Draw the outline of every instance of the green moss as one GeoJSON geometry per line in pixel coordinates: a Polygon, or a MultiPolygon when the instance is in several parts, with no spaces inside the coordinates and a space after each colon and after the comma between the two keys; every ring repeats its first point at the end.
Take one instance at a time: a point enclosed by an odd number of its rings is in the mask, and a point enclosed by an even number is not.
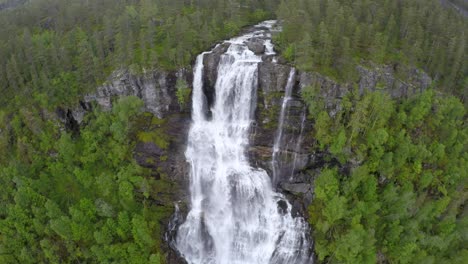
{"type": "Polygon", "coordinates": [[[188,87],[187,82],[183,79],[178,78],[176,86],[177,89],[176,94],[179,104],[181,108],[185,108],[190,100],[191,89],[188,87]]]}
{"type": "Polygon", "coordinates": [[[155,116],[152,116],[151,123],[153,125],[158,125],[160,126],[165,124],[166,122],[166,120],[164,119],[160,119],[155,116]]]}
{"type": "Polygon", "coordinates": [[[157,146],[163,149],[167,149],[169,145],[168,138],[168,136],[163,133],[159,133],[162,131],[157,130],[156,131],[146,132],[142,132],[138,133],[138,136],[137,136],[139,140],[146,143],[151,142],[155,143],[157,146]]]}
{"type": "Polygon", "coordinates": [[[263,103],[262,102],[259,106],[260,112],[260,120],[265,121],[267,121],[263,126],[268,129],[275,129],[277,126],[278,116],[281,109],[281,107],[278,103],[284,94],[281,92],[272,92],[268,94],[267,94],[265,98],[265,100],[268,106],[269,107],[265,108],[263,103]]]}
{"type": "Polygon", "coordinates": [[[134,126],[134,131],[137,140],[145,143],[152,142],[156,144],[159,147],[163,149],[168,149],[170,142],[170,138],[166,131],[166,126],[167,120],[159,118],[148,112],[143,114],[135,121],[134,126]]]}
{"type": "Polygon", "coordinates": [[[155,159],[151,157],[147,157],[145,161],[147,163],[154,163],[155,161],[155,159]]]}
{"type": "Polygon", "coordinates": [[[382,80],[379,80],[377,83],[375,88],[377,89],[375,90],[381,90],[385,89],[386,85],[382,80]]]}

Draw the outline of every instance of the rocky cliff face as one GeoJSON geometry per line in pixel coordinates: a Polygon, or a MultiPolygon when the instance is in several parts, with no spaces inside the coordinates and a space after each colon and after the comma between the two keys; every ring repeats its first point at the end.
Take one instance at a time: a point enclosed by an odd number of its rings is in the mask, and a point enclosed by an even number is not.
{"type": "MultiPolygon", "coordinates": [[[[280,166],[278,186],[284,193],[288,194],[298,212],[305,216],[306,210],[313,197],[313,178],[318,174],[325,163],[323,159],[324,153],[316,153],[312,151],[315,143],[314,139],[310,136],[313,125],[307,118],[307,108],[301,97],[301,91],[307,87],[314,87],[326,104],[328,112],[332,117],[340,108],[341,100],[345,94],[352,92],[356,89],[361,95],[367,91],[379,91],[388,94],[395,99],[408,97],[421,92],[428,88],[432,82],[431,78],[425,73],[417,69],[410,69],[404,79],[399,78],[395,68],[388,65],[374,65],[368,68],[358,65],[359,80],[355,83],[339,83],[318,73],[310,72],[296,72],[292,97],[287,106],[282,138],[280,144],[280,153],[278,162],[280,166]]],[[[256,123],[251,137],[252,143],[251,151],[252,161],[268,171],[272,168],[271,158],[275,135],[278,124],[278,119],[287,81],[291,66],[267,60],[259,65],[259,87],[256,119],[256,123]]]]}
{"type": "MultiPolygon", "coordinates": [[[[324,164],[323,153],[312,152],[315,142],[310,135],[314,124],[307,118],[307,107],[301,97],[301,90],[312,85],[324,100],[331,116],[340,108],[340,101],[346,93],[356,90],[360,93],[367,91],[379,91],[387,93],[396,98],[406,97],[422,91],[430,86],[431,80],[425,73],[415,69],[411,70],[404,81],[397,77],[395,69],[390,66],[375,65],[368,68],[361,66],[357,68],[360,76],[357,84],[339,83],[317,73],[303,72],[297,71],[293,79],[292,97],[287,105],[278,157],[279,171],[278,188],[289,197],[295,209],[294,213],[307,216],[306,209],[313,198],[313,180],[324,164]]],[[[170,201],[181,201],[181,211],[188,196],[188,170],[184,155],[190,122],[189,106],[181,107],[177,101],[176,90],[177,79],[182,79],[191,85],[193,77],[191,71],[183,69],[176,72],[152,71],[136,76],[124,70],[116,71],[103,86],[97,88],[96,93],[87,95],[79,105],[73,109],[58,109],[57,114],[69,129],[76,130],[83,121],[84,114],[91,109],[93,105],[98,105],[104,109],[110,109],[115,97],[133,95],[142,99],[144,103],[144,110],[165,121],[153,127],[148,125],[147,129],[168,135],[169,147],[163,148],[152,142],[138,142],[135,151],[135,159],[142,166],[153,170],[156,178],[164,174],[177,183],[178,188],[170,196],[170,201]]],[[[252,163],[268,171],[271,176],[273,147],[278,128],[279,118],[288,77],[291,71],[291,66],[284,63],[278,63],[276,58],[265,49],[265,38],[250,38],[248,47],[256,54],[264,54],[264,60],[259,64],[257,102],[254,124],[250,135],[251,143],[249,154],[252,163]]],[[[208,104],[212,106],[215,96],[215,85],[217,77],[217,69],[221,56],[230,45],[224,44],[216,47],[211,53],[205,54],[203,75],[204,91],[208,104]]],[[[183,221],[182,216],[186,214],[182,212],[173,216],[171,224],[163,223],[168,229],[168,241],[174,234],[174,226],[183,221]]],[[[168,249],[168,264],[184,263],[175,252],[168,249]]]]}
{"type": "MultiPolygon", "coordinates": [[[[429,87],[433,81],[428,75],[417,69],[409,69],[403,81],[394,67],[389,65],[371,65],[370,67],[358,66],[359,80],[355,83],[339,83],[321,74],[297,71],[294,80],[292,96],[286,107],[285,116],[278,158],[279,169],[277,186],[292,199],[298,213],[305,214],[305,210],[313,198],[313,178],[324,164],[323,153],[312,153],[315,141],[311,136],[312,124],[307,118],[307,107],[301,97],[301,90],[311,86],[317,90],[319,95],[325,101],[328,112],[332,116],[339,110],[341,101],[344,95],[357,90],[361,95],[367,91],[380,91],[388,94],[394,98],[404,98],[421,92],[429,87]]],[[[279,118],[288,77],[291,71],[291,65],[276,62],[282,60],[266,53],[264,38],[253,38],[248,41],[248,46],[255,54],[264,54],[263,62],[259,63],[258,74],[258,81],[257,106],[255,116],[255,123],[252,129],[250,155],[252,163],[272,173],[272,161],[273,147],[279,123],[279,118]]],[[[212,53],[205,55],[204,76],[205,94],[207,98],[214,98],[214,85],[216,81],[217,68],[219,57],[227,48],[219,46],[212,53]]]]}
{"type": "MultiPolygon", "coordinates": [[[[190,123],[190,104],[182,106],[178,103],[176,82],[179,78],[188,83],[192,83],[192,71],[184,69],[173,72],[155,70],[136,75],[124,70],[119,70],[114,72],[106,83],[97,88],[96,92],[86,95],[75,108],[66,109],[58,108],[55,113],[66,129],[78,133],[80,126],[85,125],[85,115],[95,107],[99,107],[104,110],[110,110],[114,100],[122,96],[135,96],[141,99],[144,103],[143,111],[149,113],[138,121],[138,130],[144,133],[157,135],[165,141],[164,145],[151,141],[138,141],[135,147],[134,156],[137,163],[143,167],[151,169],[153,176],[157,179],[168,179],[171,183],[172,188],[161,193],[161,199],[155,200],[154,203],[161,206],[174,208],[175,203],[179,203],[182,213],[186,208],[188,185],[188,169],[184,153],[186,148],[186,141],[190,123]]],[[[167,262],[172,264],[187,263],[166,243],[165,247],[167,262]]],[[[169,242],[173,233],[168,226],[171,219],[167,219],[161,226],[167,227],[165,238],[169,242]]]]}
{"type": "Polygon", "coordinates": [[[26,0],[7,0],[0,3],[0,12],[1,10],[12,9],[18,7],[26,3],[28,1],[26,0]]]}
{"type": "Polygon", "coordinates": [[[123,96],[135,96],[140,98],[144,103],[145,111],[149,112],[160,118],[163,118],[175,112],[179,112],[180,108],[176,95],[176,85],[177,79],[183,79],[191,84],[191,72],[183,68],[176,72],[169,72],[157,70],[146,72],[140,75],[131,74],[128,70],[118,70],[113,73],[105,84],[97,88],[96,92],[86,95],[80,105],[72,110],[73,118],[79,123],[81,123],[85,112],[89,110],[90,103],[94,102],[98,104],[102,109],[107,110],[111,109],[113,100],[118,97],[123,96]]]}

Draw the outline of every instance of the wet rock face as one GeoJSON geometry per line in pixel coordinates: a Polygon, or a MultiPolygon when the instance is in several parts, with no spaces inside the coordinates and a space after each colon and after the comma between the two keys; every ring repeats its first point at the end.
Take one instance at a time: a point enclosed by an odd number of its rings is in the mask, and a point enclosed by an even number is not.
{"type": "Polygon", "coordinates": [[[203,90],[206,97],[208,105],[208,110],[213,105],[215,96],[215,86],[217,78],[218,71],[217,70],[222,53],[223,54],[226,52],[230,45],[229,43],[224,43],[219,45],[210,53],[204,55],[203,60],[203,66],[204,64],[203,72],[203,90]]]}
{"type": "Polygon", "coordinates": [[[258,67],[259,87],[259,91],[266,95],[272,92],[284,92],[285,87],[288,79],[289,74],[291,70],[291,66],[279,64],[269,61],[266,61],[259,63],[258,67]]]}
{"type": "MultiPolygon", "coordinates": [[[[292,67],[268,59],[263,62],[259,63],[258,73],[258,96],[256,116],[256,120],[251,137],[252,146],[250,150],[251,160],[267,171],[272,175],[272,156],[275,139],[278,135],[278,129],[281,107],[282,109],[286,86],[292,67]],[[267,156],[267,148],[270,152],[267,156]]],[[[300,95],[300,74],[298,73],[292,81],[293,83],[292,94],[286,105],[281,138],[279,140],[279,145],[280,149],[276,159],[279,177],[278,182],[279,187],[284,182],[290,182],[296,172],[303,170],[309,164],[310,138],[303,135],[309,134],[312,128],[310,122],[306,122],[306,114],[307,108],[300,95]]]]}
{"type": "MultiPolygon", "coordinates": [[[[169,145],[166,147],[160,147],[154,142],[138,142],[135,148],[134,157],[137,163],[141,166],[150,169],[154,178],[157,179],[169,180],[172,186],[169,190],[163,189],[165,199],[158,200],[158,205],[167,206],[173,206],[176,202],[180,208],[180,215],[186,215],[189,198],[188,188],[189,184],[189,168],[185,158],[186,142],[191,121],[189,113],[185,112],[173,112],[164,118],[164,122],[155,128],[150,128],[150,132],[162,133],[168,136],[168,141],[169,145]]],[[[173,215],[172,219],[166,219],[160,224],[164,229],[164,238],[165,242],[162,247],[166,257],[166,263],[183,264],[187,263],[177,252],[173,244],[173,240],[176,236],[177,228],[181,223],[182,219],[173,219],[177,215],[173,215]]],[[[149,124],[153,125],[149,120],[149,124]]]]}
{"type": "MultiPolygon", "coordinates": [[[[279,150],[276,160],[279,178],[276,185],[288,198],[293,206],[293,211],[299,215],[307,215],[307,209],[313,198],[313,181],[320,173],[320,169],[332,161],[324,161],[324,153],[314,153],[315,140],[310,136],[314,125],[307,117],[307,107],[301,97],[301,91],[310,85],[318,90],[319,96],[325,101],[325,106],[331,117],[341,109],[341,100],[348,93],[353,92],[356,86],[350,83],[339,83],[318,73],[297,71],[295,82],[293,86],[292,97],[287,103],[279,150]]],[[[272,172],[272,164],[273,144],[278,132],[279,118],[286,86],[291,68],[279,59],[275,63],[271,56],[264,56],[258,68],[258,98],[254,124],[250,138],[251,144],[249,151],[250,159],[253,164],[266,170],[271,176],[272,172]]],[[[399,78],[395,67],[387,65],[374,65],[368,68],[358,65],[357,70],[360,76],[357,82],[357,89],[360,94],[370,91],[380,91],[388,94],[395,99],[408,97],[421,92],[428,88],[432,82],[431,78],[425,73],[417,69],[408,69],[403,80],[399,78]]]]}
{"type": "Polygon", "coordinates": [[[140,166],[156,170],[159,166],[159,165],[156,161],[161,160],[161,158],[165,155],[165,151],[152,142],[138,142],[135,149],[135,159],[140,166]]]}

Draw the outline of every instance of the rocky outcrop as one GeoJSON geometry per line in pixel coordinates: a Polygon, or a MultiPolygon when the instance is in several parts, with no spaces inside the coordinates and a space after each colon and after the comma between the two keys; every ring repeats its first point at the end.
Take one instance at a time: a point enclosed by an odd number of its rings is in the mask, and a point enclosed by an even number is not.
{"type": "Polygon", "coordinates": [[[383,66],[375,66],[371,68],[366,68],[362,66],[357,67],[360,76],[359,85],[359,91],[361,94],[366,91],[382,91],[387,93],[394,98],[404,98],[421,92],[429,87],[433,80],[423,71],[413,68],[408,73],[408,80],[404,81],[398,78],[394,68],[390,65],[385,65],[383,66]]]}
{"type": "Polygon", "coordinates": [[[256,54],[257,55],[262,54],[266,51],[265,50],[264,40],[259,38],[253,38],[246,42],[247,48],[256,54]]]}
{"type": "MultiPolygon", "coordinates": [[[[182,108],[179,104],[176,93],[177,89],[176,84],[178,79],[183,79],[188,85],[192,83],[192,72],[184,69],[175,72],[158,70],[148,71],[141,74],[133,74],[126,70],[115,71],[108,79],[106,83],[96,89],[96,92],[86,95],[74,108],[58,108],[55,113],[59,120],[64,124],[64,128],[78,134],[81,126],[86,125],[84,116],[96,106],[104,110],[111,110],[114,100],[124,96],[135,96],[141,99],[144,104],[142,111],[149,113],[139,118],[134,125],[136,133],[146,133],[149,139],[140,139],[136,144],[134,151],[134,158],[140,166],[150,169],[154,178],[166,182],[167,186],[159,192],[157,197],[152,202],[158,206],[173,207],[175,202],[179,201],[181,207],[185,209],[188,198],[188,166],[184,155],[188,130],[190,125],[190,115],[189,108],[182,108]]],[[[166,262],[173,264],[183,264],[187,263],[170,247],[169,242],[162,246],[166,254],[166,262]]],[[[164,223],[160,224],[168,228],[169,219],[164,223]]],[[[168,235],[166,239],[172,239],[168,235]]]]}
{"type": "Polygon", "coordinates": [[[97,92],[86,96],[84,102],[90,102],[94,101],[104,109],[110,109],[112,106],[112,102],[115,97],[132,95],[140,98],[144,102],[145,110],[152,113],[157,117],[162,118],[171,112],[178,110],[179,106],[175,95],[176,91],[176,84],[177,78],[182,78],[190,82],[190,74],[184,69],[177,72],[155,71],[146,72],[141,75],[135,75],[126,70],[121,70],[114,72],[103,86],[97,88],[97,92]]]}
{"type": "Polygon", "coordinates": [[[264,95],[268,95],[269,93],[276,92],[284,92],[285,87],[288,79],[289,74],[291,70],[291,67],[287,65],[275,63],[267,60],[259,63],[258,68],[258,77],[259,89],[264,95]]]}
{"type": "Polygon", "coordinates": [[[215,96],[215,87],[218,71],[217,71],[220,59],[222,54],[226,52],[230,45],[229,43],[224,43],[216,46],[211,52],[204,55],[203,60],[204,67],[203,70],[203,84],[204,82],[203,89],[204,93],[207,99],[208,109],[210,109],[214,102],[215,96]]]}
{"type": "Polygon", "coordinates": [[[367,67],[361,66],[357,66],[356,70],[360,74],[357,83],[340,83],[318,73],[303,72],[299,74],[299,89],[301,90],[309,86],[313,87],[318,91],[318,95],[323,99],[330,114],[333,115],[339,110],[341,100],[345,94],[353,91],[356,85],[360,95],[370,91],[376,91],[389,94],[393,99],[406,98],[419,93],[430,87],[432,80],[426,73],[418,69],[414,68],[398,70],[398,66],[388,65],[378,65],[372,64],[367,67]],[[402,72],[406,72],[404,78],[400,77],[398,72],[402,72]]]}
{"type": "Polygon", "coordinates": [[[2,1],[0,4],[0,12],[1,10],[12,9],[18,7],[26,3],[28,1],[26,0],[5,0],[7,1],[2,1]]]}
{"type": "Polygon", "coordinates": [[[112,107],[113,101],[119,97],[126,96],[135,96],[141,99],[145,105],[143,111],[151,113],[159,118],[164,118],[171,114],[180,112],[182,110],[176,95],[176,83],[178,79],[184,79],[188,84],[192,82],[192,72],[183,68],[176,72],[171,72],[158,70],[148,71],[141,74],[133,74],[126,70],[118,70],[113,73],[104,84],[96,89],[96,92],[85,95],[83,99],[74,108],[66,109],[57,109],[57,114],[64,124],[76,123],[79,125],[83,122],[85,114],[92,110],[93,104],[97,104],[101,109],[109,111],[112,107]]]}
{"type": "MultiPolygon", "coordinates": [[[[320,169],[327,163],[332,163],[337,161],[324,161],[324,153],[314,153],[313,150],[316,143],[310,135],[314,124],[307,117],[307,107],[301,97],[301,91],[307,87],[312,87],[318,91],[318,95],[325,102],[325,106],[331,116],[335,115],[340,108],[342,98],[348,93],[356,91],[360,94],[371,91],[378,91],[389,94],[394,99],[405,98],[420,93],[430,87],[432,80],[426,73],[418,69],[400,69],[392,65],[377,65],[371,64],[366,67],[358,65],[357,70],[359,77],[357,83],[340,83],[316,72],[297,72],[292,95],[292,99],[288,102],[284,122],[279,153],[276,161],[279,165],[279,178],[276,186],[289,197],[295,211],[302,215],[306,215],[306,209],[312,200],[313,196],[313,179],[320,173],[320,169]],[[400,76],[403,71],[405,76],[400,76]]],[[[259,63],[258,80],[259,85],[256,118],[251,135],[251,146],[249,151],[252,162],[270,172],[271,176],[273,146],[276,135],[286,85],[291,67],[279,59],[274,62],[268,57],[264,57],[264,61],[259,63]]]]}

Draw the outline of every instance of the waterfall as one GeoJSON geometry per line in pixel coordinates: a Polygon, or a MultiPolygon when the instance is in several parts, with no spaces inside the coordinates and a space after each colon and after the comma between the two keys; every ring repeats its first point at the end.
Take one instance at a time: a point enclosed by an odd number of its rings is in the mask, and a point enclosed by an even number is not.
{"type": "Polygon", "coordinates": [[[292,207],[283,195],[274,191],[270,178],[263,169],[255,168],[250,165],[246,152],[249,142],[248,138],[255,108],[258,73],[258,63],[262,61],[262,56],[253,54],[244,42],[256,34],[266,34],[266,28],[273,26],[273,20],[261,24],[256,32],[229,40],[230,46],[220,59],[215,87],[216,94],[214,103],[211,107],[212,118],[205,118],[205,111],[208,106],[203,93],[202,75],[204,53],[198,56],[194,70],[192,120],[186,153],[186,157],[191,166],[190,179],[190,187],[191,201],[190,210],[185,221],[179,228],[176,240],[176,247],[189,264],[312,264],[310,245],[307,234],[310,230],[302,217],[293,218],[291,214],[292,207]]]}
{"type": "Polygon", "coordinates": [[[296,69],[292,68],[289,75],[287,83],[285,89],[285,94],[283,98],[281,110],[280,112],[279,123],[276,134],[273,149],[272,159],[272,163],[273,183],[276,184],[280,170],[280,165],[278,159],[279,152],[280,150],[283,131],[284,122],[285,120],[288,103],[291,99],[292,91],[294,84],[295,74],[295,70],[296,69]]]}
{"type": "Polygon", "coordinates": [[[299,136],[294,150],[293,167],[291,171],[291,178],[293,177],[296,169],[297,159],[297,157],[301,147],[303,139],[304,128],[307,112],[307,107],[304,107],[302,111],[301,124],[299,136]]]}

